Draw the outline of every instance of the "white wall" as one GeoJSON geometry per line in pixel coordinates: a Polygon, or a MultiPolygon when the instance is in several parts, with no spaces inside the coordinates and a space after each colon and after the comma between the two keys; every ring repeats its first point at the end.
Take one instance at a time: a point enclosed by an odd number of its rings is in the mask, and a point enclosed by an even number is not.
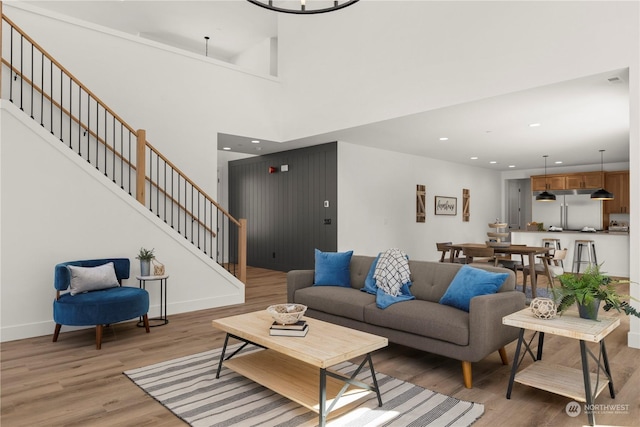
{"type": "MultiPolygon", "coordinates": [[[[127,256],[132,262],[131,277],[124,285],[138,286],[135,276],[140,273],[139,264],[135,258],[140,247],[155,248],[156,257],[166,266],[168,275],[168,314],[172,314],[244,302],[244,285],[224,272],[219,266],[123,191],[8,101],[1,100],[0,164],[2,201],[0,219],[2,264],[0,272],[0,340],[5,341],[53,333],[52,304],[55,293],[53,286],[53,269],[55,264],[69,260],[127,256]]],[[[157,315],[160,299],[158,286],[151,282],[147,287],[150,294],[151,316],[157,315]]]]}
{"type": "Polygon", "coordinates": [[[486,232],[493,231],[487,226],[501,215],[500,174],[486,169],[469,167],[441,161],[340,142],[338,146],[338,250],[353,250],[356,254],[373,255],[390,248],[399,247],[413,259],[424,260],[437,260],[440,256],[436,249],[436,242],[452,241],[457,243],[486,241],[486,232]],[[456,197],[458,203],[457,216],[434,215],[434,196],[456,197]],[[416,223],[416,187],[419,183],[426,186],[426,223],[416,223]],[[462,222],[462,188],[470,189],[470,222],[462,222]]]}

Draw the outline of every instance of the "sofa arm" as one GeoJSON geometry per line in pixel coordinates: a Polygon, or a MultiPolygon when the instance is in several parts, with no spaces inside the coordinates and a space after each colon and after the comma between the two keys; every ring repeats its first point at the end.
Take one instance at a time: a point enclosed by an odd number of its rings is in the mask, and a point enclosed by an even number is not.
{"type": "Polygon", "coordinates": [[[481,360],[489,354],[500,349],[518,337],[518,329],[502,324],[502,317],[525,308],[525,296],[523,292],[512,291],[474,297],[471,301],[469,315],[470,346],[473,350],[473,357],[469,361],[473,362],[481,360]]]}
{"type": "Polygon", "coordinates": [[[312,286],[314,282],[314,270],[292,270],[287,273],[287,302],[294,303],[294,295],[297,290],[303,288],[312,286]]]}

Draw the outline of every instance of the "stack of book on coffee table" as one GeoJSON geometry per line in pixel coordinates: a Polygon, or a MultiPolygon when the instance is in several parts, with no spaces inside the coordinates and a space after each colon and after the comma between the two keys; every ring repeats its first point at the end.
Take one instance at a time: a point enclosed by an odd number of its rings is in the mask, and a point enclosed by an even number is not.
{"type": "Polygon", "coordinates": [[[309,328],[308,324],[303,319],[293,324],[283,325],[276,322],[273,323],[270,328],[270,336],[289,336],[302,337],[306,336],[309,328]]]}

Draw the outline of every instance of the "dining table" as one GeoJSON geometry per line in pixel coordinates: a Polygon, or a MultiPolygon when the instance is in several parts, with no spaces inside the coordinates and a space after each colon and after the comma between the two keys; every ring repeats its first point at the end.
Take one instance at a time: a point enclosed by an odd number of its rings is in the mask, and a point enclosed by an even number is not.
{"type": "MultiPolygon", "coordinates": [[[[538,255],[545,255],[553,248],[547,247],[543,247],[523,245],[509,245],[507,246],[499,246],[493,247],[495,254],[520,255],[524,258],[526,256],[528,260],[528,265],[533,267],[530,268],[531,279],[532,297],[536,299],[537,293],[537,273],[533,266],[535,263],[535,257],[538,255]]],[[[463,243],[459,244],[449,244],[450,252],[450,261],[454,262],[456,253],[470,247],[480,248],[487,247],[487,243],[463,243]]],[[[523,287],[523,293],[525,290],[523,285],[523,287]]]]}

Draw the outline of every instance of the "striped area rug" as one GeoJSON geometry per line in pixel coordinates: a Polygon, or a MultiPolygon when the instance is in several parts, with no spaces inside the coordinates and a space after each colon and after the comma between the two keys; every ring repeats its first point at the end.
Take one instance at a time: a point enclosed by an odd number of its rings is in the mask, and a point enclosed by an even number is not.
{"type": "MultiPolygon", "coordinates": [[[[184,421],[194,427],[227,426],[315,426],[319,423],[317,414],[223,367],[219,380],[215,378],[221,348],[124,372],[133,382],[184,421]]],[[[375,394],[348,413],[329,420],[327,426],[403,426],[469,426],[483,414],[485,407],[481,404],[463,401],[419,387],[392,377],[377,373],[376,377],[381,391],[383,406],[379,408],[375,394]]],[[[358,367],[350,362],[335,365],[332,369],[348,375],[358,367]]],[[[357,377],[361,380],[371,384],[370,370],[366,368],[357,377]]],[[[235,345],[229,347],[227,351],[235,349],[235,345]]],[[[249,351],[261,351],[255,348],[249,351]]]]}

